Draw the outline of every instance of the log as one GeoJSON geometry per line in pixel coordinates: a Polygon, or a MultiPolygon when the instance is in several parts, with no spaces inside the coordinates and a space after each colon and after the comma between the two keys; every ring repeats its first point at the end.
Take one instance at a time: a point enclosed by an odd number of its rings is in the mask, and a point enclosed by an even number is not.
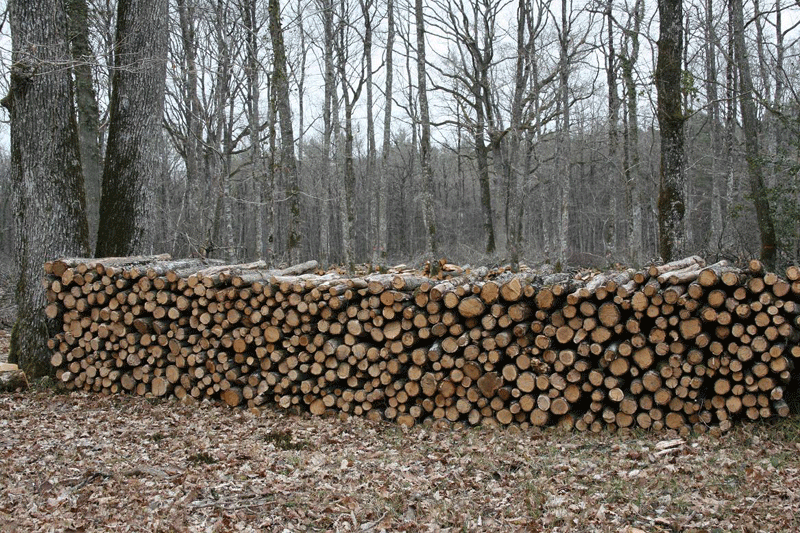
{"type": "Polygon", "coordinates": [[[0,368],[0,392],[12,392],[18,390],[24,390],[28,388],[29,384],[25,372],[16,368],[10,368],[12,367],[16,367],[16,365],[3,364],[3,368],[0,368]]]}
{"type": "Polygon", "coordinates": [[[487,271],[454,268],[439,275],[460,275],[444,281],[406,270],[347,279],[334,271],[322,274],[314,261],[274,271],[261,262],[233,265],[148,257],[66,261],[48,265],[46,315],[58,325],[48,344],[57,378],[66,388],[107,393],[128,392],[159,397],[171,394],[185,401],[215,399],[229,405],[301,407],[315,414],[338,411],[411,425],[430,419],[445,423],[557,425],[591,431],[638,426],[657,430],[666,426],[681,433],[707,427],[721,431],[740,417],[756,419],[785,413],[784,388],[793,378],[800,324],[800,269],[787,269],[788,282],[760,267],[743,273],[722,262],[707,267],[695,257],[646,270],[599,273],[577,280],[564,273],[543,278],[499,270],[486,280],[487,271]]]}

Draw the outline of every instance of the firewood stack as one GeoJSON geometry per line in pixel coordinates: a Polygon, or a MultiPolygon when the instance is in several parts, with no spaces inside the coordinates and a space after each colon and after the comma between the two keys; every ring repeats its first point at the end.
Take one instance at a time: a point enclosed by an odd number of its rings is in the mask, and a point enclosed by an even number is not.
{"type": "Polygon", "coordinates": [[[736,419],[756,420],[790,413],[783,395],[791,385],[794,360],[800,356],[800,267],[789,267],[784,280],[753,260],[744,271],[722,262],[708,266],[697,256],[640,271],[616,271],[579,279],[570,275],[476,271],[459,272],[448,279],[434,279],[413,271],[348,278],[334,272],[319,274],[315,261],[280,270],[268,270],[265,264],[226,265],[158,256],[102,259],[63,259],[46,264],[48,296],[47,316],[59,325],[50,345],[57,378],[68,388],[112,394],[125,392],[159,397],[171,394],[184,401],[218,399],[232,406],[298,406],[317,414],[336,411],[412,425],[426,419],[475,424],[557,425],[596,432],[608,428],[671,428],[680,431],[726,431],[736,419]]]}

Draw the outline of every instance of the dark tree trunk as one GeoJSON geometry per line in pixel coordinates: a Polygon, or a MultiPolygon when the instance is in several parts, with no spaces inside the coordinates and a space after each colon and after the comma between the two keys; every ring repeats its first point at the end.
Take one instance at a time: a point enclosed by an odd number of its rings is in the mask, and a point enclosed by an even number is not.
{"type": "Polygon", "coordinates": [[[681,256],[685,251],[684,218],[685,205],[683,195],[685,179],[684,159],[684,116],[682,108],[681,87],[681,74],[683,39],[683,31],[682,4],[681,0],[659,0],[660,30],[658,44],[658,57],[655,74],[655,80],[658,98],[657,111],[661,142],[661,158],[658,206],[659,236],[659,252],[665,262],[681,256]]]}
{"type": "Polygon", "coordinates": [[[182,112],[185,122],[184,136],[181,149],[183,154],[186,170],[186,186],[182,200],[182,208],[181,213],[186,212],[186,227],[196,229],[199,224],[197,214],[200,210],[196,205],[201,202],[199,197],[193,198],[193,194],[197,194],[200,175],[200,155],[202,150],[200,144],[202,139],[201,104],[198,95],[198,76],[196,60],[197,46],[195,27],[195,18],[196,8],[193,0],[177,0],[177,4],[181,34],[185,78],[184,82],[186,85],[183,91],[182,112]]]}
{"type": "MultiPolygon", "coordinates": [[[[618,154],[619,136],[618,126],[621,103],[618,93],[617,84],[617,58],[614,46],[614,34],[613,29],[614,21],[612,0],[607,0],[605,10],[607,38],[606,69],[606,76],[608,91],[609,130],[608,147],[608,161],[610,165],[611,179],[613,190],[625,189],[620,182],[621,176],[619,170],[618,154]]],[[[610,247],[610,251],[615,252],[621,248],[622,236],[617,200],[617,194],[611,193],[610,198],[609,213],[610,219],[608,226],[610,231],[604,236],[607,247],[610,247]]]]}
{"type": "Polygon", "coordinates": [[[761,259],[767,268],[773,269],[776,257],[776,236],[771,214],[763,172],[758,139],[758,121],[755,108],[753,85],[744,38],[744,26],[742,0],[731,0],[731,9],[734,45],[736,61],[738,68],[740,83],[740,92],[739,97],[742,115],[742,126],[745,142],[745,150],[749,176],[751,197],[754,203],[761,243],[761,259]]]}
{"type": "Polygon", "coordinates": [[[280,9],[279,0],[269,0],[269,29],[273,49],[274,87],[277,110],[279,114],[282,153],[281,160],[282,167],[286,170],[288,187],[290,215],[287,246],[291,261],[295,263],[299,261],[299,254],[301,241],[300,222],[300,216],[299,179],[294,150],[294,137],[291,114],[289,87],[283,32],[280,19],[280,9]]]}
{"type": "Polygon", "coordinates": [[[433,174],[431,162],[430,118],[427,89],[425,29],[423,7],[423,0],[415,0],[415,9],[417,53],[418,98],[420,110],[421,134],[421,162],[423,186],[423,217],[426,233],[426,252],[432,260],[437,253],[435,212],[433,205],[433,174]]]}
{"type": "Polygon", "coordinates": [[[381,164],[381,169],[379,174],[378,231],[375,259],[386,260],[388,248],[388,190],[389,154],[391,147],[391,120],[393,96],[393,49],[395,34],[394,11],[394,0],[387,0],[387,28],[386,59],[385,64],[386,72],[384,96],[385,100],[381,164]]]}
{"type": "Polygon", "coordinates": [[[56,0],[12,0],[9,5],[12,40],[12,63],[9,92],[2,102],[11,115],[11,176],[15,229],[16,298],[18,306],[18,317],[12,333],[9,361],[16,363],[33,379],[51,372],[47,339],[54,333],[44,314],[45,292],[41,285],[43,262],[62,256],[82,256],[88,253],[88,233],[83,176],[80,162],[79,143],[70,72],[62,67],[70,58],[64,2],[56,0]]]}
{"type": "Polygon", "coordinates": [[[92,66],[96,61],[89,42],[88,8],[85,0],[68,0],[66,4],[69,28],[71,54],[74,61],[73,68],[75,99],[77,106],[80,149],[87,203],[87,214],[90,239],[94,239],[97,235],[102,181],[102,162],[98,105],[92,77],[92,66]]]}
{"type": "Polygon", "coordinates": [[[149,251],[152,245],[153,203],[153,189],[161,166],[162,122],[164,102],[167,47],[168,0],[120,0],[118,4],[115,59],[110,106],[110,124],[103,176],[103,191],[100,209],[100,224],[96,249],[97,256],[125,256],[149,251]]]}
{"type": "Polygon", "coordinates": [[[261,149],[260,129],[259,82],[261,68],[258,57],[258,36],[257,9],[256,0],[248,0],[239,5],[246,34],[246,64],[247,86],[247,111],[250,147],[250,171],[252,183],[258,201],[255,210],[255,255],[261,260],[264,256],[264,235],[263,231],[264,209],[262,205],[265,195],[264,179],[265,175],[261,149]]]}
{"type": "Polygon", "coordinates": [[[643,179],[641,168],[639,150],[639,134],[637,101],[638,97],[636,84],[634,80],[634,70],[639,56],[639,37],[641,22],[643,18],[643,0],[636,0],[631,16],[633,28],[628,34],[629,42],[624,55],[620,59],[623,78],[625,84],[626,102],[625,142],[623,148],[624,156],[626,209],[628,220],[628,249],[630,259],[634,265],[641,266],[644,253],[643,228],[643,201],[642,197],[643,179]]]}

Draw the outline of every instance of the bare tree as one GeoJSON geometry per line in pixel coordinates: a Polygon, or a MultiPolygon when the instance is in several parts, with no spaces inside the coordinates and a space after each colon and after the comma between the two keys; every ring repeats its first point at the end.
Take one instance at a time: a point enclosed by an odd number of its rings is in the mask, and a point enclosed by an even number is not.
{"type": "Polygon", "coordinates": [[[619,250],[622,237],[618,227],[620,220],[617,201],[618,195],[614,191],[621,189],[618,155],[619,143],[619,126],[621,102],[618,92],[617,81],[617,53],[615,47],[615,41],[613,7],[613,0],[607,0],[604,9],[604,14],[607,38],[604,57],[608,95],[608,159],[611,175],[612,191],[610,195],[609,220],[607,224],[610,230],[606,232],[606,241],[613,252],[619,250]]]}
{"type": "Polygon", "coordinates": [[[385,75],[383,131],[381,158],[381,168],[379,173],[378,210],[378,237],[375,247],[375,255],[372,260],[377,262],[378,258],[385,260],[387,256],[388,244],[388,186],[389,154],[391,147],[391,132],[392,115],[394,67],[394,53],[393,49],[395,36],[394,0],[387,0],[387,36],[385,56],[385,75]]]}
{"type": "Polygon", "coordinates": [[[334,177],[332,167],[334,148],[334,126],[338,122],[336,78],[336,72],[334,63],[335,41],[336,37],[334,27],[335,17],[334,0],[317,0],[323,27],[323,66],[324,86],[322,160],[323,171],[318,182],[318,187],[322,192],[320,203],[320,240],[322,257],[326,260],[330,260],[330,221],[331,217],[330,206],[328,199],[334,177]]]}
{"type": "Polygon", "coordinates": [[[558,260],[562,266],[566,264],[569,245],[570,205],[572,191],[571,132],[569,90],[569,72],[570,68],[569,55],[569,42],[571,38],[571,21],[568,8],[568,0],[561,0],[561,22],[559,28],[559,88],[561,112],[561,125],[557,151],[558,173],[560,183],[559,216],[558,260]]]}
{"type": "Polygon", "coordinates": [[[265,191],[265,173],[261,148],[260,87],[259,82],[260,78],[261,66],[258,55],[259,46],[258,37],[260,26],[257,16],[257,0],[240,0],[240,10],[246,35],[246,48],[245,69],[247,77],[247,97],[246,101],[249,137],[250,172],[253,187],[256,193],[257,202],[255,215],[256,237],[255,241],[257,258],[263,258],[265,254],[264,221],[265,205],[269,205],[265,197],[273,193],[265,191]]]}
{"type": "Polygon", "coordinates": [[[742,116],[742,129],[744,134],[746,155],[750,185],[750,191],[755,208],[761,244],[760,258],[768,268],[774,268],[776,256],[776,239],[763,172],[758,136],[758,123],[755,106],[755,97],[748,56],[744,38],[744,22],[742,0],[730,0],[730,13],[732,20],[733,39],[740,84],[739,100],[742,116]]]}
{"type": "Polygon", "coordinates": [[[75,93],[75,100],[77,107],[81,158],[87,201],[87,215],[91,243],[96,238],[99,220],[99,208],[101,196],[103,166],[100,135],[99,110],[93,81],[92,68],[96,60],[90,45],[89,34],[88,6],[86,0],[67,0],[66,5],[69,28],[70,48],[74,63],[73,70],[75,93]]]}
{"type": "Polygon", "coordinates": [[[118,4],[115,60],[110,107],[110,125],[103,176],[103,190],[100,208],[100,223],[96,249],[97,256],[122,256],[149,251],[152,245],[153,191],[161,166],[160,151],[162,140],[161,122],[164,108],[167,44],[168,0],[120,0],[118,4]]]}
{"type": "Polygon", "coordinates": [[[294,145],[295,140],[293,130],[285,47],[280,17],[280,9],[279,0],[269,0],[269,28],[273,51],[273,66],[275,99],[280,120],[281,144],[281,168],[285,169],[288,186],[290,216],[289,218],[287,246],[291,262],[298,262],[301,242],[300,221],[300,199],[299,178],[295,156],[294,145]]]}
{"type": "Polygon", "coordinates": [[[12,44],[12,62],[9,91],[1,103],[11,115],[11,179],[13,195],[16,280],[17,319],[12,332],[9,360],[18,364],[32,379],[52,372],[47,341],[54,332],[44,315],[45,293],[41,284],[43,262],[62,256],[79,256],[88,254],[89,245],[83,177],[80,161],[79,143],[70,73],[64,66],[69,64],[70,53],[67,35],[67,20],[63,2],[52,0],[12,0],[9,4],[12,44]]]}
{"type": "Polygon", "coordinates": [[[657,112],[661,141],[661,160],[658,210],[659,232],[659,251],[663,260],[668,261],[681,256],[685,251],[684,220],[684,192],[685,174],[684,133],[683,129],[684,121],[681,92],[681,71],[683,52],[683,19],[682,0],[659,0],[658,5],[660,19],[659,23],[658,56],[655,74],[655,81],[658,95],[657,112]]]}
{"type": "Polygon", "coordinates": [[[714,0],[706,0],[704,26],[705,48],[705,86],[707,103],[709,126],[711,156],[711,174],[712,186],[711,209],[710,240],[713,247],[720,247],[724,223],[723,214],[724,185],[718,162],[721,150],[721,137],[720,106],[717,88],[717,40],[714,25],[714,0]]]}
{"type": "MultiPolygon", "coordinates": [[[[417,68],[418,96],[420,112],[421,130],[420,148],[423,192],[423,222],[426,232],[426,251],[429,257],[433,258],[437,252],[436,220],[434,208],[433,187],[433,171],[431,163],[431,125],[427,89],[425,19],[422,0],[415,0],[415,14],[417,53],[417,68]]],[[[492,231],[488,241],[494,251],[494,237],[492,231]]]]}
{"type": "Polygon", "coordinates": [[[644,0],[636,0],[625,29],[624,50],[620,58],[621,70],[625,88],[626,112],[623,153],[624,162],[626,210],[628,221],[628,254],[634,265],[641,265],[643,261],[643,234],[642,183],[643,179],[639,149],[638,92],[634,77],[634,73],[639,55],[639,40],[644,4],[644,0]]]}

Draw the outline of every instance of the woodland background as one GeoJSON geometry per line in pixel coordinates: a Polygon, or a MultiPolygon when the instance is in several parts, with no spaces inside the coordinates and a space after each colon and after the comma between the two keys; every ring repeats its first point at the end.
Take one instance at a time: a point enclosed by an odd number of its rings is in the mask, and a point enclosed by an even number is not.
{"type": "MultiPolygon", "coordinates": [[[[261,257],[287,262],[293,247],[299,258],[316,258],[325,262],[406,261],[426,253],[428,226],[434,226],[437,253],[470,262],[485,256],[603,265],[616,261],[637,265],[658,256],[659,133],[654,72],[657,57],[658,17],[656,1],[442,0],[422,2],[427,52],[420,71],[414,4],[403,0],[291,0],[280,3],[296,174],[282,160],[281,107],[266,0],[176,0],[169,3],[168,22],[152,27],[168,32],[164,114],[157,146],[158,167],[149,189],[153,217],[151,249],[179,256],[205,254],[234,261],[261,257]],[[420,142],[430,124],[430,177],[422,171],[420,142]],[[425,72],[430,110],[424,124],[419,95],[421,71],[425,72]]],[[[685,252],[740,257],[757,256],[759,239],[748,179],[739,95],[741,75],[734,44],[735,19],[725,1],[683,1],[684,46],[681,69],[681,103],[685,117],[685,252]]],[[[782,260],[796,261],[800,245],[796,216],[798,212],[798,5],[785,0],[744,2],[744,41],[753,84],[762,167],[782,260]]],[[[72,64],[80,132],[89,149],[83,155],[91,240],[97,227],[103,158],[108,134],[117,8],[114,0],[69,0],[72,64]]],[[[9,156],[4,149],[0,179],[0,250],[5,262],[14,257],[9,156]]],[[[10,57],[7,38],[4,56],[7,91],[10,57]]]]}
{"type": "Polygon", "coordinates": [[[723,1],[407,0],[11,0],[3,18],[5,115],[10,121],[10,150],[0,164],[0,259],[16,284],[21,319],[41,312],[40,264],[55,255],[121,255],[156,252],[239,261],[263,258],[274,265],[313,258],[325,264],[390,263],[444,255],[457,262],[552,262],[555,266],[631,264],[698,253],[712,259],[761,257],[768,264],[796,262],[800,253],[798,170],[798,46],[800,5],[784,0],[723,1]]]}

